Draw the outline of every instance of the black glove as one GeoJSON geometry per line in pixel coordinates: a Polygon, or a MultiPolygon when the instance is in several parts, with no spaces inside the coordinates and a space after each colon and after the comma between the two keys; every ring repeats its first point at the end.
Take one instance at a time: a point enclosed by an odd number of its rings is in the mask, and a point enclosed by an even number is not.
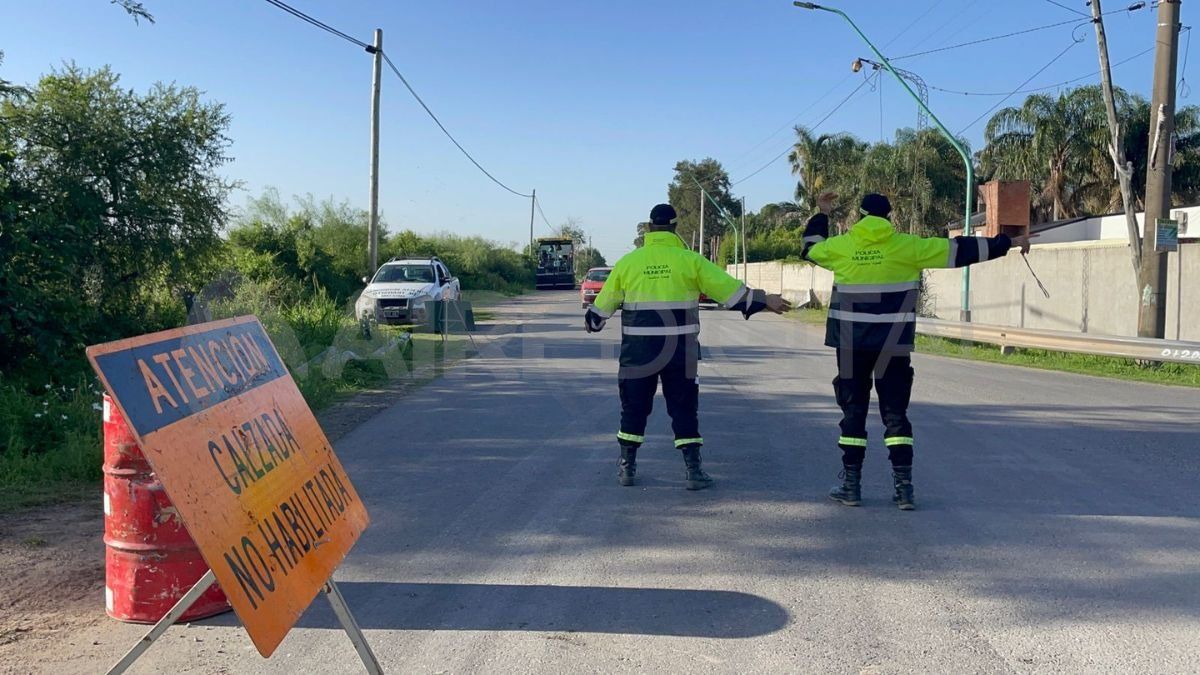
{"type": "Polygon", "coordinates": [[[585,330],[589,333],[599,332],[605,327],[606,320],[593,311],[589,310],[585,315],[585,330]]]}

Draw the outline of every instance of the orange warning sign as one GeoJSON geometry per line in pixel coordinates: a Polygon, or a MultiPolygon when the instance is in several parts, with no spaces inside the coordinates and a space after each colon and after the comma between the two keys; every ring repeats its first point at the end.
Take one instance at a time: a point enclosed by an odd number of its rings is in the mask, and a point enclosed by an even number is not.
{"type": "Polygon", "coordinates": [[[258,319],[250,316],[187,327],[89,347],[86,354],[136,435],[147,458],[261,655],[270,656],[368,525],[368,514],[328,441],[258,319]]]}

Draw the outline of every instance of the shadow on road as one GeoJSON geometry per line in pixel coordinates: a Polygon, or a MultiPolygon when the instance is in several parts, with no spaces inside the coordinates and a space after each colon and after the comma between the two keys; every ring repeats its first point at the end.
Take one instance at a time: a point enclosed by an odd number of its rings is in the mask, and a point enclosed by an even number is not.
{"type": "MultiPolygon", "coordinates": [[[[788,611],[776,603],[754,595],[730,591],[540,585],[362,582],[342,581],[337,584],[364,629],[565,632],[721,638],[749,638],[776,632],[789,623],[788,611]]],[[[317,597],[299,624],[303,628],[336,628],[341,627],[326,601],[317,597]]]]}

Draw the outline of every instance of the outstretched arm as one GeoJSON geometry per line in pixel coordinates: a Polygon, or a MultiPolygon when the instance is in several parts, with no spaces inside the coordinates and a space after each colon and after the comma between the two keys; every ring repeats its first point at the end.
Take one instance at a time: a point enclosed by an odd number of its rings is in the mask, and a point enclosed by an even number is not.
{"type": "Polygon", "coordinates": [[[1030,236],[1024,235],[1012,238],[1004,234],[993,237],[971,237],[961,236],[948,239],[938,237],[921,239],[918,244],[918,254],[919,266],[923,268],[960,268],[1004,257],[1013,247],[1018,248],[1023,255],[1030,250],[1030,236]]]}
{"type": "Polygon", "coordinates": [[[732,311],[741,311],[746,319],[764,309],[778,314],[791,309],[791,305],[779,295],[767,293],[760,289],[751,289],[710,261],[698,257],[700,267],[697,276],[701,291],[710,298],[719,302],[732,311]]]}
{"type": "Polygon", "coordinates": [[[806,225],[803,237],[802,258],[820,266],[825,258],[822,254],[824,247],[820,246],[829,236],[829,215],[836,206],[837,194],[832,192],[825,192],[818,196],[817,201],[819,212],[811,217],[806,225]]]}

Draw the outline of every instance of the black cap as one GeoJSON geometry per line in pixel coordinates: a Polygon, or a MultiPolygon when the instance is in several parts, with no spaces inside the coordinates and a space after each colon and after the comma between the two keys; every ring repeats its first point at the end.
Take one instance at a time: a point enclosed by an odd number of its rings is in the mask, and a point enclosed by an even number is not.
{"type": "Polygon", "coordinates": [[[872,193],[865,196],[861,203],[860,210],[863,215],[870,215],[885,218],[890,214],[891,208],[890,203],[886,196],[876,193],[872,193]]]}
{"type": "Polygon", "coordinates": [[[677,215],[675,210],[670,204],[660,204],[653,207],[650,213],[650,220],[651,224],[659,226],[675,226],[677,215]]]}

